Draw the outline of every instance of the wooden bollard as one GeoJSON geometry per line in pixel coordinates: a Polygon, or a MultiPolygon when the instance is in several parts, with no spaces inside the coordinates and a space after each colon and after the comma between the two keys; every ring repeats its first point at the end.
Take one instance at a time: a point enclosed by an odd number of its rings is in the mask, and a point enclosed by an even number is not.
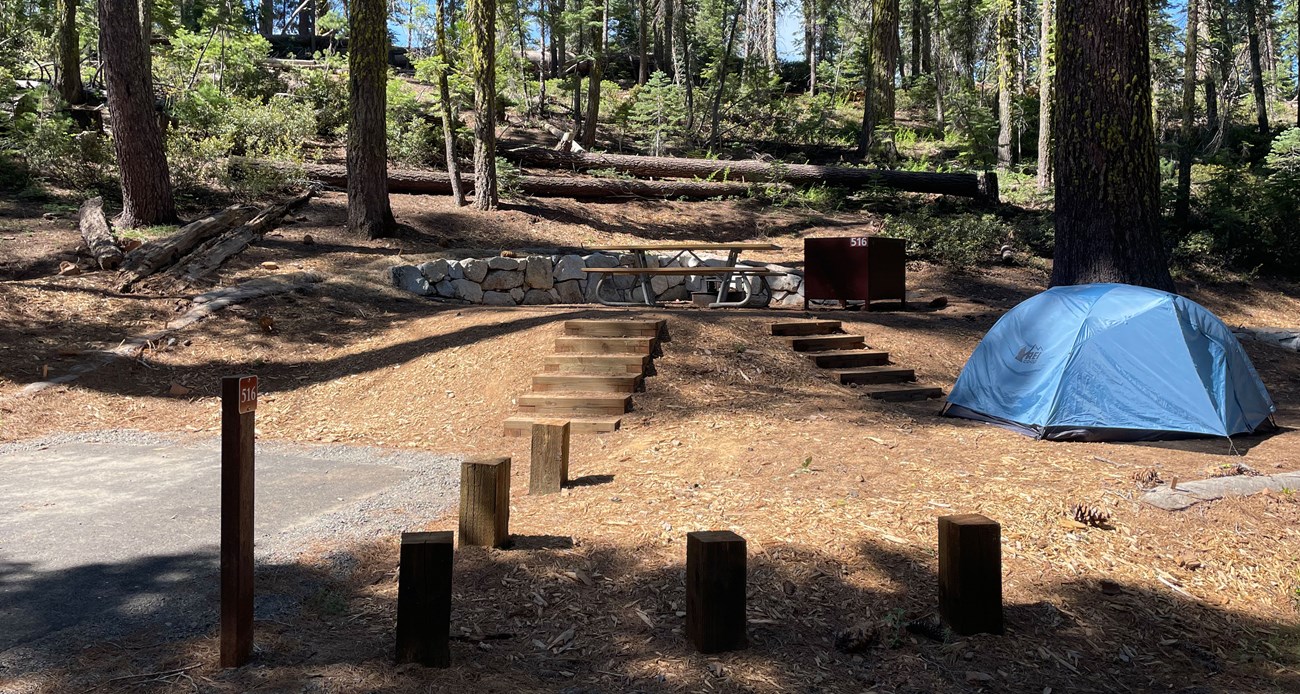
{"type": "Polygon", "coordinates": [[[222,399],[220,552],[220,667],[240,667],[251,657],[253,643],[253,573],[255,412],[258,396],[258,380],[256,376],[232,376],[223,378],[221,384],[222,399]]]}
{"type": "Polygon", "coordinates": [[[1002,634],[1003,626],[1000,524],[978,514],[963,514],[938,518],[938,587],[941,617],[956,634],[963,635],[982,633],[1002,634]]]}
{"type": "Polygon", "coordinates": [[[403,533],[401,540],[396,633],[396,663],[417,663],[426,666],[444,668],[450,666],[449,634],[450,628],[453,547],[453,533],[449,531],[403,533]]]}
{"type": "Polygon", "coordinates": [[[686,630],[688,638],[697,651],[706,654],[742,649],[747,646],[745,605],[746,607],[747,557],[746,541],[732,531],[702,531],[687,533],[686,591],[686,630]]]}
{"type": "Polygon", "coordinates": [[[568,480],[570,424],[567,420],[553,420],[543,419],[534,421],[532,427],[529,493],[537,495],[558,493],[568,480]]]}
{"type": "Polygon", "coordinates": [[[509,498],[511,458],[507,457],[463,460],[461,471],[459,532],[461,546],[478,546],[503,547],[508,544],[509,498]]]}

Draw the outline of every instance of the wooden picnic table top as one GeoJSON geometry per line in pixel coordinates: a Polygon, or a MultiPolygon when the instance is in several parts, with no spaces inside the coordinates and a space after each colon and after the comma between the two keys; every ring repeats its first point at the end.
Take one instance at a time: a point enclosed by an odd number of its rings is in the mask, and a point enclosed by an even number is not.
{"type": "Polygon", "coordinates": [[[701,250],[780,250],[780,246],[768,243],[750,242],[717,243],[699,242],[678,242],[676,243],[656,243],[601,246],[592,246],[584,247],[588,250],[601,251],[650,251],[655,250],[678,251],[701,250]]]}

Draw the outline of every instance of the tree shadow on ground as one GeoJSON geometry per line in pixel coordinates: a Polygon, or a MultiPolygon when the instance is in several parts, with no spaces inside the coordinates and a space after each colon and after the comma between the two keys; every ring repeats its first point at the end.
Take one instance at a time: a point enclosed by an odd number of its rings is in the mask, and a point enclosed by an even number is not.
{"type": "Polygon", "coordinates": [[[683,537],[665,535],[645,546],[615,547],[584,541],[520,542],[511,550],[457,549],[453,579],[452,667],[445,670],[393,666],[396,542],[378,544],[356,550],[368,558],[350,578],[339,578],[318,564],[298,563],[258,568],[257,648],[251,665],[229,671],[216,669],[215,606],[216,572],[209,556],[184,555],[42,573],[10,569],[5,578],[4,617],[28,623],[48,618],[49,596],[69,596],[74,616],[104,615],[114,636],[108,640],[100,628],[72,627],[0,653],[7,675],[17,682],[39,682],[47,692],[102,686],[102,691],[126,691],[147,683],[149,691],[302,691],[473,691],[663,692],[680,690],[845,692],[870,690],[904,692],[1045,691],[1292,691],[1300,686],[1300,634],[1294,624],[1269,622],[1144,586],[1082,578],[1068,583],[1040,577],[1005,606],[1006,635],[958,637],[935,625],[936,566],[932,550],[859,536],[848,559],[792,543],[750,543],[747,598],[749,649],[706,657],[693,652],[684,638],[685,585],[682,559],[662,563],[664,543],[684,559],[683,537]],[[836,634],[857,625],[865,636],[851,653],[836,649],[836,634]],[[75,597],[86,579],[108,586],[95,596],[75,597]],[[190,599],[143,600],[142,593],[190,593],[190,599]],[[156,673],[195,665],[187,681],[156,673]],[[183,627],[159,633],[158,624],[183,627]]]}

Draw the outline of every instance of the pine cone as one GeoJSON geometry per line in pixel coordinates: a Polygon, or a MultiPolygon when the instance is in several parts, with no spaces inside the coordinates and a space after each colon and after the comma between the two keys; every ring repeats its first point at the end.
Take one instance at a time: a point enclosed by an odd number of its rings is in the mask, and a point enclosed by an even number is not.
{"type": "Polygon", "coordinates": [[[1139,487],[1145,489],[1151,489],[1160,485],[1163,481],[1157,469],[1153,468],[1146,468],[1135,473],[1133,477],[1139,487]]]}
{"type": "Polygon", "coordinates": [[[1111,517],[1109,513],[1094,506],[1082,504],[1075,504],[1070,507],[1069,514],[1076,521],[1083,524],[1094,527],[1102,527],[1110,524],[1111,517]]]}

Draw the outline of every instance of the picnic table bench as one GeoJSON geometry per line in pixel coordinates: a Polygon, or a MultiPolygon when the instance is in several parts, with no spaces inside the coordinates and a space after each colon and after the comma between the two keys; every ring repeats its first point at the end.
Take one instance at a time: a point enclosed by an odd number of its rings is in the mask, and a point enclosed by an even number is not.
{"type": "Polygon", "coordinates": [[[740,252],[747,250],[780,250],[779,246],[767,243],[746,242],[724,243],[683,242],[679,243],[659,243],[588,247],[589,250],[600,251],[627,252],[633,255],[633,265],[608,268],[584,268],[584,272],[599,276],[594,294],[599,303],[612,306],[634,306],[643,303],[608,299],[601,295],[600,289],[606,279],[615,276],[634,275],[638,277],[645,305],[657,306],[656,296],[650,285],[650,278],[654,276],[712,276],[721,278],[717,299],[709,304],[710,308],[744,306],[752,299],[752,290],[750,282],[741,282],[745,296],[740,301],[726,301],[733,279],[742,276],[763,276],[779,274],[762,267],[738,265],[740,252]],[[671,263],[688,254],[701,263],[706,262],[696,253],[700,251],[725,251],[729,254],[723,266],[669,267],[649,267],[648,252],[676,252],[667,262],[671,263]]]}

